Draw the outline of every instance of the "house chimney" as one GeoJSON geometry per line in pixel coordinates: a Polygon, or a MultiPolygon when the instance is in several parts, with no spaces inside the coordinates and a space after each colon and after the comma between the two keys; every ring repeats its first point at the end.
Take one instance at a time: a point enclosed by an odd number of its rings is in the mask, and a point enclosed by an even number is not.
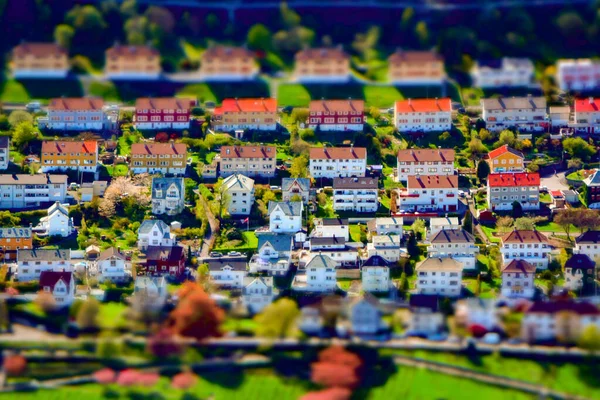
{"type": "Polygon", "coordinates": [[[589,104],[593,104],[594,102],[594,98],[593,97],[589,97],[588,102],[589,100],[589,104]]]}

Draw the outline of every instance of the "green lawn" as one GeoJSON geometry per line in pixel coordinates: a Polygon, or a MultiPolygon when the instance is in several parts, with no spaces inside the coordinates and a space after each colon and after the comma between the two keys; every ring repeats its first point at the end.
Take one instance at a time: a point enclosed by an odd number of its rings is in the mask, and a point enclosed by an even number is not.
{"type": "Polygon", "coordinates": [[[253,231],[242,231],[243,238],[243,242],[238,241],[237,239],[236,244],[232,245],[233,242],[228,242],[220,246],[215,248],[215,251],[221,252],[234,251],[245,251],[256,250],[258,247],[258,239],[253,231]]]}
{"type": "Polygon", "coordinates": [[[401,100],[404,98],[397,88],[390,86],[368,86],[368,85],[364,87],[364,95],[365,103],[366,107],[387,108],[393,107],[395,101],[401,100]]]}
{"type": "Polygon", "coordinates": [[[500,242],[500,238],[493,235],[494,232],[496,232],[495,228],[489,227],[491,226],[481,225],[481,227],[483,231],[486,235],[490,241],[490,242],[494,243],[498,243],[500,242]]]}
{"type": "Polygon", "coordinates": [[[225,321],[222,326],[222,330],[225,332],[255,332],[257,324],[252,318],[234,318],[228,317],[225,321]]]}
{"type": "MultiPolygon", "coordinates": [[[[565,233],[564,229],[561,226],[554,222],[545,222],[536,225],[536,229],[542,232],[544,232],[565,233]]],[[[571,224],[571,228],[570,233],[578,233],[580,230],[576,226],[572,225],[571,224]]]]}
{"type": "Polygon", "coordinates": [[[321,218],[333,218],[338,217],[336,213],[333,209],[333,196],[328,196],[327,198],[327,202],[324,206],[318,205],[317,211],[315,216],[321,218]]]}
{"type": "Polygon", "coordinates": [[[107,165],[105,166],[108,173],[111,177],[126,176],[127,176],[128,172],[128,166],[125,164],[118,164],[114,166],[112,165],[107,165]]]}
{"type": "Polygon", "coordinates": [[[476,88],[462,88],[462,99],[466,106],[476,106],[480,105],[480,99],[485,97],[482,89],[476,88]]]}
{"type": "Polygon", "coordinates": [[[361,226],[364,230],[365,226],[364,224],[362,225],[349,225],[349,230],[350,240],[353,242],[359,242],[361,241],[360,236],[361,238],[361,226]]]}
{"type": "Polygon", "coordinates": [[[187,59],[194,61],[199,61],[204,50],[202,48],[195,46],[187,41],[182,39],[180,42],[183,51],[187,59]]]}
{"type": "Polygon", "coordinates": [[[549,193],[540,193],[540,202],[547,203],[552,203],[552,201],[551,197],[549,193]]]}
{"type": "Polygon", "coordinates": [[[204,83],[197,83],[195,84],[189,84],[185,86],[179,91],[176,94],[176,96],[193,96],[198,98],[199,103],[203,103],[208,101],[217,102],[217,98],[210,86],[204,83]]]}
{"type": "Polygon", "coordinates": [[[30,97],[25,87],[20,83],[14,80],[9,80],[4,83],[2,88],[2,92],[0,96],[0,100],[3,102],[10,102],[25,103],[29,101],[30,97]]]}
{"type": "Polygon", "coordinates": [[[282,84],[278,86],[278,90],[277,97],[279,106],[285,106],[304,107],[308,106],[311,99],[310,93],[308,91],[303,85],[299,84],[282,84]]]}
{"type": "Polygon", "coordinates": [[[581,180],[585,179],[583,174],[581,170],[580,171],[576,171],[566,176],[567,179],[574,180],[581,180]]]}
{"type": "MultiPolygon", "coordinates": [[[[486,282],[482,280],[481,285],[481,291],[479,297],[484,298],[494,298],[498,296],[499,291],[501,284],[501,279],[497,279],[490,283],[486,282]]],[[[475,294],[476,290],[477,283],[475,278],[463,278],[462,284],[472,293],[475,294]]]]}
{"type": "Polygon", "coordinates": [[[98,318],[102,327],[106,329],[107,328],[115,328],[122,324],[125,320],[123,314],[123,312],[127,309],[127,305],[122,303],[117,303],[111,302],[109,303],[102,303],[100,309],[99,317],[98,318]]]}
{"type": "Polygon", "coordinates": [[[91,96],[101,97],[106,101],[120,101],[121,99],[118,91],[116,87],[112,82],[108,81],[92,81],[88,88],[88,94],[91,96]]]}

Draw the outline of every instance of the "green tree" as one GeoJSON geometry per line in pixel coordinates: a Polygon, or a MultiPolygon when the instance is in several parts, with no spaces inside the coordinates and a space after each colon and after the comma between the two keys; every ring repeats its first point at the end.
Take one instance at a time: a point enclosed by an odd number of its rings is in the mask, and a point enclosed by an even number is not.
{"type": "Polygon", "coordinates": [[[300,25],[301,19],[298,13],[291,9],[289,7],[285,1],[280,4],[280,12],[282,20],[288,28],[292,28],[296,27],[300,25]]]}
{"type": "Polygon", "coordinates": [[[291,118],[294,123],[298,124],[307,122],[309,115],[309,110],[306,108],[299,108],[297,107],[292,110],[291,114],[291,118]]]}
{"type": "Polygon", "coordinates": [[[29,143],[31,141],[37,138],[38,132],[33,126],[32,122],[20,122],[16,127],[13,132],[12,139],[13,145],[17,148],[23,150],[29,143]]]}
{"type": "Polygon", "coordinates": [[[76,30],[90,31],[103,31],[106,25],[102,15],[98,9],[92,5],[77,5],[66,14],[65,21],[76,30]]]}
{"type": "Polygon", "coordinates": [[[482,286],[481,279],[481,274],[477,274],[476,284],[475,291],[474,295],[479,296],[481,293],[481,284],[482,286]]]}
{"type": "Polygon", "coordinates": [[[29,112],[20,110],[16,110],[11,112],[8,118],[8,121],[12,128],[14,128],[22,122],[34,123],[33,122],[33,116],[29,112]]]}
{"type": "Polygon", "coordinates": [[[596,152],[595,147],[591,145],[583,139],[579,137],[569,137],[563,141],[563,148],[571,157],[578,158],[582,160],[589,160],[596,152]]]}
{"type": "Polygon", "coordinates": [[[416,234],[417,238],[417,239],[421,240],[425,238],[425,234],[426,230],[425,222],[422,218],[417,218],[413,223],[411,226],[411,230],[416,234]]]}
{"type": "Polygon", "coordinates": [[[514,222],[514,228],[518,230],[532,230],[535,228],[535,224],[533,219],[532,218],[524,217],[519,217],[521,218],[517,218],[514,222]]]}
{"type": "Polygon", "coordinates": [[[484,145],[483,145],[481,140],[475,137],[469,141],[468,148],[469,151],[472,155],[484,153],[486,150],[484,145]]]}
{"type": "Polygon", "coordinates": [[[247,44],[250,49],[268,51],[272,46],[272,33],[265,25],[261,24],[254,24],[249,30],[247,36],[247,44]]]}
{"type": "Polygon", "coordinates": [[[571,208],[567,208],[557,213],[554,217],[554,222],[560,226],[565,232],[569,241],[571,240],[570,235],[571,229],[575,224],[580,225],[580,214],[577,209],[571,208]]]}
{"type": "Polygon", "coordinates": [[[496,147],[499,147],[503,145],[507,145],[512,147],[516,141],[516,137],[514,133],[512,131],[508,130],[504,130],[500,133],[498,142],[496,143],[496,147]]]}
{"type": "Polygon", "coordinates": [[[446,131],[439,135],[439,139],[442,141],[448,141],[451,137],[450,133],[446,131]]]}
{"type": "Polygon", "coordinates": [[[57,25],[54,31],[54,38],[55,42],[67,50],[70,49],[72,39],[75,33],[74,29],[70,26],[65,24],[57,25]]]}
{"type": "Polygon", "coordinates": [[[421,22],[418,22],[415,28],[415,33],[419,42],[422,46],[427,46],[429,42],[430,37],[429,35],[429,31],[427,25],[424,21],[419,21],[421,22]]]}
{"type": "Polygon", "coordinates": [[[209,13],[205,18],[204,23],[205,27],[210,31],[216,30],[221,26],[221,22],[219,18],[215,14],[211,13],[209,13]]]}
{"type": "Polygon", "coordinates": [[[514,219],[508,216],[503,216],[505,217],[499,217],[496,222],[496,227],[499,233],[503,234],[506,233],[511,230],[514,222],[514,219]]]}
{"type": "Polygon", "coordinates": [[[590,325],[585,328],[581,334],[577,343],[579,347],[592,353],[594,353],[600,350],[600,331],[595,325],[590,325]]]}
{"type": "Polygon", "coordinates": [[[308,175],[308,158],[304,155],[293,158],[292,164],[289,171],[291,177],[296,178],[306,178],[308,175]]]}
{"type": "Polygon", "coordinates": [[[255,322],[257,323],[256,336],[260,337],[275,338],[296,337],[298,333],[297,328],[296,321],[300,313],[297,305],[293,300],[286,298],[282,298],[269,305],[259,314],[254,317],[255,322]]]}
{"type": "Polygon", "coordinates": [[[490,167],[487,161],[485,160],[480,160],[477,164],[477,171],[476,171],[478,179],[481,181],[483,181],[487,179],[491,171],[490,172],[490,167]]]}
{"type": "Polygon", "coordinates": [[[409,289],[409,282],[405,272],[402,272],[399,285],[400,291],[403,293],[407,293],[409,289]]]}
{"type": "Polygon", "coordinates": [[[374,120],[377,121],[380,119],[381,115],[381,114],[380,110],[376,107],[372,106],[369,110],[369,113],[374,120]]]}
{"type": "Polygon", "coordinates": [[[416,236],[414,232],[411,232],[407,243],[407,251],[409,255],[409,257],[413,260],[417,260],[419,257],[421,253],[419,248],[418,245],[416,236]]]}
{"type": "Polygon", "coordinates": [[[94,329],[98,327],[98,317],[100,309],[99,302],[93,297],[81,304],[77,313],[76,321],[80,329],[94,329]]]}
{"type": "Polygon", "coordinates": [[[581,169],[582,165],[582,163],[581,159],[575,158],[569,159],[567,165],[569,169],[573,169],[577,170],[581,169]]]}
{"type": "Polygon", "coordinates": [[[463,219],[462,228],[466,231],[472,234],[473,232],[473,218],[471,213],[469,209],[467,209],[465,213],[465,215],[463,219]]]}

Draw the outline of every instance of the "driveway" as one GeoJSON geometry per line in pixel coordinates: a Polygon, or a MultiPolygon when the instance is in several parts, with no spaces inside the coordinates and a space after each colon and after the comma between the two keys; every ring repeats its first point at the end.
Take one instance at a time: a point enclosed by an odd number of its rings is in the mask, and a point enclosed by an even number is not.
{"type": "Polygon", "coordinates": [[[541,174],[541,186],[547,187],[549,191],[554,190],[565,190],[570,189],[566,181],[566,176],[565,178],[566,171],[560,171],[555,175],[552,171],[551,173],[541,174]]]}

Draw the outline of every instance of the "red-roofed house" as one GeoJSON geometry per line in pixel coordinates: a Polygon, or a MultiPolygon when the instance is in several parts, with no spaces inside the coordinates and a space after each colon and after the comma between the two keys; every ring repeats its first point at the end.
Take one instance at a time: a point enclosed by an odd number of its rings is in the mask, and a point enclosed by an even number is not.
{"type": "Polygon", "coordinates": [[[91,140],[85,141],[45,141],[42,143],[41,156],[42,172],[70,169],[85,172],[96,172],[98,164],[98,145],[97,141],[91,140]]]}
{"type": "Polygon", "coordinates": [[[406,189],[399,189],[397,198],[398,210],[409,212],[417,211],[420,212],[453,212],[457,211],[458,205],[458,175],[430,175],[424,176],[412,175],[407,177],[407,185],[406,189]]]}
{"type": "Polygon", "coordinates": [[[156,173],[180,175],[184,174],[186,169],[187,155],[187,145],[183,143],[134,143],[131,147],[131,152],[130,169],[135,173],[156,173]]]}
{"type": "Polygon", "coordinates": [[[502,268],[502,285],[501,292],[502,296],[510,298],[533,298],[535,292],[534,281],[536,267],[524,260],[520,259],[513,259],[502,268]]]}
{"type": "Polygon", "coordinates": [[[267,99],[263,98],[246,98],[244,99],[231,98],[224,99],[220,107],[215,108],[212,118],[212,125],[215,130],[222,131],[229,131],[250,129],[265,130],[276,130],[278,121],[277,110],[277,100],[272,98],[267,99]]]}
{"type": "Polygon", "coordinates": [[[485,158],[490,166],[490,170],[492,173],[503,172],[510,172],[523,171],[524,167],[524,158],[523,153],[511,148],[507,144],[489,152],[485,158]]]}
{"type": "Polygon", "coordinates": [[[577,130],[595,133],[600,132],[600,98],[596,99],[592,97],[585,99],[576,99],[574,106],[574,119],[577,130]]]}
{"type": "Polygon", "coordinates": [[[221,161],[220,164],[220,176],[225,177],[238,173],[250,177],[271,177],[275,176],[276,166],[276,148],[273,146],[255,146],[249,145],[247,146],[222,146],[220,154],[221,161]]]}
{"type": "Polygon", "coordinates": [[[452,124],[451,113],[452,109],[451,104],[451,98],[445,98],[439,99],[412,99],[397,101],[394,107],[394,123],[397,129],[402,132],[409,132],[422,131],[426,132],[437,131],[446,131],[451,129],[452,124]]]}
{"type": "Polygon", "coordinates": [[[189,99],[182,99],[181,98],[138,98],[136,101],[134,123],[137,129],[188,129],[190,125],[190,109],[193,105],[193,101],[189,99]]]}
{"type": "Polygon", "coordinates": [[[39,280],[40,291],[50,293],[54,299],[57,307],[63,307],[68,306],[73,302],[75,295],[75,282],[73,272],[42,271],[39,280]]]}
{"type": "Polygon", "coordinates": [[[493,173],[488,176],[487,200],[488,206],[491,210],[511,210],[514,202],[519,202],[524,210],[539,210],[540,206],[539,197],[540,177],[538,173],[493,173]]]}
{"type": "Polygon", "coordinates": [[[397,157],[397,171],[396,180],[406,182],[409,175],[447,175],[454,174],[454,169],[455,151],[452,149],[405,149],[399,151],[397,157]]]}
{"type": "Polygon", "coordinates": [[[75,131],[79,131],[113,129],[116,127],[116,120],[110,121],[108,115],[104,110],[104,101],[99,98],[56,98],[51,100],[48,109],[47,116],[38,118],[38,126],[42,129],[49,129],[75,131]]]}
{"type": "Polygon", "coordinates": [[[367,152],[366,148],[352,147],[321,147],[319,148],[311,148],[309,155],[309,173],[314,178],[362,177],[365,176],[367,160],[367,152]]]}
{"type": "Polygon", "coordinates": [[[524,260],[538,269],[547,269],[551,250],[547,237],[542,233],[536,230],[516,230],[516,229],[501,237],[500,248],[502,256],[503,264],[509,263],[515,259],[524,260]]]}
{"type": "Polygon", "coordinates": [[[364,100],[312,100],[309,106],[309,128],[314,129],[319,129],[325,131],[362,131],[364,124],[364,100]]]}
{"type": "Polygon", "coordinates": [[[64,78],[68,74],[70,67],[67,50],[54,43],[22,43],[13,48],[11,59],[11,67],[12,73],[15,78],[64,78]]]}
{"type": "Polygon", "coordinates": [[[161,73],[160,54],[158,50],[150,46],[146,46],[124,45],[116,44],[105,51],[105,75],[110,79],[124,79],[131,80],[158,79],[161,73]]]}

